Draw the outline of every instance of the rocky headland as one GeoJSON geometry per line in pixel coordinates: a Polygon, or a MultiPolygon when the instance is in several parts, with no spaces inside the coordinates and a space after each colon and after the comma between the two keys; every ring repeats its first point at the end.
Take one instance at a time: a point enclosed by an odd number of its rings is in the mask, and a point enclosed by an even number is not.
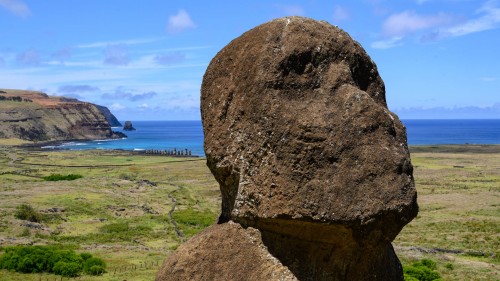
{"type": "Polygon", "coordinates": [[[110,121],[115,126],[114,120],[118,121],[107,108],[90,103],[80,101],[76,99],[56,96],[49,96],[43,92],[5,89],[0,89],[0,138],[13,138],[36,142],[75,140],[84,140],[109,139],[127,137],[122,133],[112,131],[110,121]]]}
{"type": "Polygon", "coordinates": [[[418,207],[405,128],[396,115],[387,109],[385,87],[375,64],[361,46],[342,30],[325,22],[301,17],[287,17],[274,20],[256,27],[233,40],[213,58],[204,75],[201,92],[201,108],[207,164],[219,184],[222,195],[222,209],[218,222],[183,244],[164,263],[155,280],[403,280],[402,268],[391,243],[404,226],[417,215],[418,207]]]}
{"type": "Polygon", "coordinates": [[[107,107],[99,105],[95,105],[104,116],[108,122],[111,127],[120,127],[123,125],[119,121],[111,112],[107,107]]]}

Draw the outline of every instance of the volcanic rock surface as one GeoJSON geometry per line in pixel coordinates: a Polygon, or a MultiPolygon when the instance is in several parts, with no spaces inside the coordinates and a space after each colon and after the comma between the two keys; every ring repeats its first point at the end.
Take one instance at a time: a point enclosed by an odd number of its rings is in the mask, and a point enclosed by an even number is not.
{"type": "MultiPolygon", "coordinates": [[[[199,237],[190,240],[169,258],[158,275],[156,280],[182,280],[213,265],[214,273],[207,280],[237,280],[218,267],[218,260],[225,260],[222,267],[231,266],[235,272],[264,257],[255,251],[254,247],[263,247],[299,280],[403,280],[401,265],[390,243],[405,225],[415,217],[418,210],[405,129],[397,116],[388,110],[385,98],[385,88],[376,66],[360,45],[345,32],[325,22],[299,17],[287,17],[274,20],[254,28],[231,42],[214,57],[204,75],[201,93],[201,110],[205,139],[204,143],[208,166],[220,185],[222,196],[222,210],[218,223],[209,231],[224,236],[223,240],[208,240],[219,243],[218,247],[201,242],[199,237]],[[240,249],[239,255],[246,255],[247,259],[232,260],[230,252],[223,249],[242,240],[223,233],[227,223],[239,224],[243,229],[259,231],[262,242],[240,249]],[[215,253],[217,260],[209,259],[215,253]]],[[[243,280],[270,280],[267,275],[253,276],[243,280]]]]}
{"type": "Polygon", "coordinates": [[[133,126],[131,121],[125,121],[125,123],[123,129],[123,130],[128,131],[132,131],[136,130],[133,126]]]}
{"type": "Polygon", "coordinates": [[[111,112],[108,108],[104,106],[96,105],[96,106],[99,110],[104,116],[111,127],[119,127],[123,125],[118,121],[118,120],[111,112]]]}
{"type": "Polygon", "coordinates": [[[122,133],[112,131],[105,115],[109,115],[109,118],[114,118],[107,108],[98,106],[94,104],[80,101],[73,98],[50,96],[42,92],[6,89],[0,89],[0,138],[14,138],[32,141],[89,140],[127,137],[122,133]]]}

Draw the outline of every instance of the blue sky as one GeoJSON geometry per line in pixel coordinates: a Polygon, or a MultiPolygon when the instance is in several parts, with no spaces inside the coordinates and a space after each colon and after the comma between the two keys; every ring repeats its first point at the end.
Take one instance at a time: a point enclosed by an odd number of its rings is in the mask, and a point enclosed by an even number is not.
{"type": "Polygon", "coordinates": [[[109,107],[120,120],[178,120],[199,119],[199,91],[203,75],[212,57],[230,41],[255,26],[278,17],[298,15],[327,21],[344,29],[365,48],[377,65],[386,86],[389,108],[404,118],[500,118],[500,0],[434,0],[286,1],[175,1],[153,0],[143,1],[121,0],[0,0],[0,88],[41,90],[49,94],[70,96],[109,107]]]}

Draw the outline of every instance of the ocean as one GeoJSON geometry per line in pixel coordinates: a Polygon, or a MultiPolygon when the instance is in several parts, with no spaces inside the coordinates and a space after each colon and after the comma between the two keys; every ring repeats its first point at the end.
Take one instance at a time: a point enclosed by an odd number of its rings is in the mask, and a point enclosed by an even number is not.
{"type": "MultiPolygon", "coordinates": [[[[123,131],[128,137],[127,139],[68,142],[58,146],[47,146],[46,149],[69,149],[73,150],[96,149],[117,149],[141,151],[152,149],[160,150],[187,149],[194,155],[204,156],[203,145],[203,133],[201,121],[131,121],[137,131],[123,131]]],[[[468,144],[500,144],[500,119],[476,120],[418,120],[401,120],[407,128],[408,145],[468,144]]],[[[120,128],[114,128],[115,131],[122,131],[120,128]]]]}

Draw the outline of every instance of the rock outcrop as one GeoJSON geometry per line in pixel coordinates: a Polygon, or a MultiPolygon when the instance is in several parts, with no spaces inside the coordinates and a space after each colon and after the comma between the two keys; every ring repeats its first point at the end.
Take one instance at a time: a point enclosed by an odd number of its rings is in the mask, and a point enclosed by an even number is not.
{"type": "Polygon", "coordinates": [[[123,129],[123,130],[128,131],[132,131],[136,130],[133,126],[131,121],[125,121],[125,123],[123,129]]]}
{"type": "Polygon", "coordinates": [[[204,75],[201,93],[201,109],[205,140],[204,145],[208,166],[220,185],[222,196],[222,210],[218,223],[183,245],[166,261],[156,280],[188,280],[192,276],[201,276],[200,280],[235,280],[231,272],[253,267],[265,273],[248,276],[242,280],[284,280],[288,269],[297,280],[403,280],[402,269],[391,243],[402,228],[416,216],[418,210],[405,129],[397,116],[388,110],[385,98],[385,87],[374,63],[359,44],[343,31],[325,22],[299,17],[288,17],[271,21],[246,32],[225,47],[213,58],[204,75]],[[238,249],[238,260],[233,260],[231,251],[225,249],[241,242],[247,232],[258,233],[259,240],[247,247],[238,249]],[[226,235],[228,223],[242,226],[239,235],[226,235]],[[260,261],[273,256],[279,265],[273,267],[260,261]],[[265,253],[256,251],[263,248],[265,253]]]}
{"type": "Polygon", "coordinates": [[[96,106],[106,119],[108,123],[111,127],[121,127],[122,125],[118,120],[111,112],[108,108],[104,106],[96,105],[96,106]]]}
{"type": "Polygon", "coordinates": [[[17,138],[32,141],[52,141],[75,140],[89,140],[127,137],[122,133],[113,132],[106,118],[102,112],[103,108],[91,103],[82,102],[72,98],[49,96],[40,92],[2,89],[0,101],[0,126],[1,138],[17,138]]]}
{"type": "Polygon", "coordinates": [[[284,280],[297,280],[291,271],[278,260],[269,254],[262,240],[261,233],[256,229],[250,227],[245,229],[240,224],[229,222],[224,224],[210,226],[183,245],[163,265],[158,274],[157,280],[284,280]]]}

